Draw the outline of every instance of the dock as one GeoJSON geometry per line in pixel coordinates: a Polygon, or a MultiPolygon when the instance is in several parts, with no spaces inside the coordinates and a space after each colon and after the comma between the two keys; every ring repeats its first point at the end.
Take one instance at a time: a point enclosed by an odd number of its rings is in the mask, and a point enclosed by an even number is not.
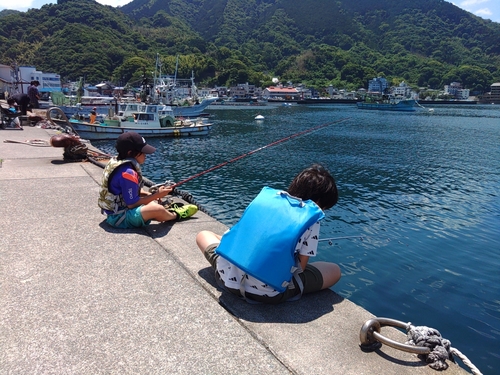
{"type": "MultiPolygon", "coordinates": [[[[438,371],[432,369],[416,355],[383,345],[371,353],[360,350],[360,328],[375,315],[330,290],[304,296],[298,301],[274,306],[249,304],[219,289],[212,270],[195,243],[195,235],[203,229],[223,234],[227,227],[201,211],[188,220],[172,223],[154,223],[144,229],[122,230],[108,226],[96,203],[103,169],[90,162],[64,162],[63,149],[46,145],[56,130],[25,126],[23,130],[0,130],[0,213],[2,220],[0,243],[1,254],[0,365],[3,374],[247,374],[438,375],[438,371]]],[[[384,326],[382,335],[404,344],[407,336],[399,329],[384,326]]],[[[469,372],[448,360],[449,367],[439,375],[459,375],[469,372]]]]}

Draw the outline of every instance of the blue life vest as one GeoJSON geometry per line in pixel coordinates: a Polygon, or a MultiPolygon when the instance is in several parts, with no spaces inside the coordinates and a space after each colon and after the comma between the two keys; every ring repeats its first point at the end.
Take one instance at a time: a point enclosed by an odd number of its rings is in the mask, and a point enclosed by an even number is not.
{"type": "Polygon", "coordinates": [[[285,291],[294,273],[297,269],[297,261],[295,250],[299,239],[310,226],[325,217],[323,211],[311,200],[303,201],[299,198],[293,197],[286,192],[268,187],[264,187],[258,195],[245,210],[240,220],[227,232],[223,236],[220,243],[215,252],[232,263],[245,272],[281,292],[285,291]]]}

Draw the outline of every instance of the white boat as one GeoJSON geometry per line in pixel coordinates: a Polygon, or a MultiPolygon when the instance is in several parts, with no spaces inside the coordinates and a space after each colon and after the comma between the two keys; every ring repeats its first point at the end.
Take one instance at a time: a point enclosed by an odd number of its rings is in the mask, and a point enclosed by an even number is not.
{"type": "Polygon", "coordinates": [[[176,120],[172,115],[173,111],[170,107],[166,106],[160,111],[156,110],[156,106],[151,106],[153,112],[141,111],[130,112],[121,116],[106,117],[101,121],[93,124],[73,118],[69,120],[61,109],[57,107],[52,107],[47,110],[47,119],[52,122],[71,128],[72,131],[83,139],[94,140],[112,140],[117,138],[121,134],[129,131],[133,131],[138,133],[145,137],[171,137],[207,135],[212,127],[212,123],[206,123],[202,120],[194,121],[184,121],[176,120]]]}
{"type": "Polygon", "coordinates": [[[262,110],[269,109],[274,109],[276,106],[269,105],[266,100],[261,100],[243,101],[237,100],[230,98],[217,98],[217,100],[211,103],[208,110],[221,109],[264,109],[262,110]]]}
{"type": "MultiPolygon", "coordinates": [[[[204,112],[207,107],[219,98],[211,96],[202,98],[198,96],[197,89],[193,76],[189,79],[179,79],[161,75],[161,65],[157,56],[157,63],[154,78],[153,87],[143,86],[140,98],[132,98],[134,103],[151,106],[152,105],[157,105],[158,109],[165,106],[171,106],[174,117],[195,118],[200,117],[204,112]],[[190,82],[189,85],[180,86],[184,82],[190,82]]],[[[68,118],[75,117],[81,117],[88,119],[91,111],[95,108],[96,113],[103,115],[108,114],[110,110],[114,110],[116,114],[125,106],[131,102],[112,97],[86,96],[76,96],[72,97],[66,96],[62,93],[53,93],[51,96],[52,103],[60,108],[68,118]]]]}
{"type": "Polygon", "coordinates": [[[200,117],[205,109],[211,104],[217,100],[218,96],[211,96],[202,98],[198,96],[198,91],[194,79],[194,72],[190,79],[181,79],[177,78],[177,68],[174,76],[162,75],[159,55],[157,55],[156,64],[153,80],[153,86],[150,92],[147,87],[143,87],[141,96],[141,100],[148,103],[152,103],[160,105],[168,105],[172,107],[175,117],[182,117],[187,118],[200,117]]]}
{"type": "Polygon", "coordinates": [[[375,110],[384,111],[393,111],[412,112],[416,110],[415,106],[416,102],[414,99],[400,99],[391,98],[382,100],[377,100],[371,99],[370,101],[360,102],[355,103],[359,109],[375,110]]]}

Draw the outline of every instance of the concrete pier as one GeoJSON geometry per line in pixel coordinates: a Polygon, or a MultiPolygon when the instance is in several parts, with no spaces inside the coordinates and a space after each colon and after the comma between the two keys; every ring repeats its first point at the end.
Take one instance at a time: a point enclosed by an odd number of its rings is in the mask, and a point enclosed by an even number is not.
{"type": "MultiPolygon", "coordinates": [[[[438,375],[414,354],[403,352],[384,345],[374,352],[366,353],[359,348],[360,327],[374,315],[329,290],[306,296],[298,301],[275,306],[249,304],[219,290],[208,264],[196,246],[195,235],[205,228],[222,234],[227,227],[200,211],[192,219],[172,224],[152,224],[147,229],[121,230],[108,227],[96,204],[102,169],[89,162],[63,162],[62,148],[24,143],[31,140],[47,141],[57,131],[25,126],[23,130],[0,130],[0,213],[2,225],[0,231],[0,373],[5,374],[330,374],[438,375]]],[[[381,330],[385,336],[403,343],[406,337],[402,331],[386,327],[381,330]]],[[[450,367],[443,374],[466,374],[465,370],[450,362],[450,367]]]]}

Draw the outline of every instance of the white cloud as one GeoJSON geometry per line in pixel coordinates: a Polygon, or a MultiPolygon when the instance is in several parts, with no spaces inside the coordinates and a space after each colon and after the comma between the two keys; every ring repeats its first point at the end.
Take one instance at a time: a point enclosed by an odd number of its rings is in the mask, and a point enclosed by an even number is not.
{"type": "MultiPolygon", "coordinates": [[[[39,9],[44,5],[49,3],[54,4],[58,2],[55,0],[17,0],[14,2],[11,0],[0,0],[0,11],[4,9],[10,9],[14,10],[25,11],[31,8],[39,9]]],[[[96,0],[98,3],[115,7],[125,5],[131,2],[133,0],[96,0]]]]}
{"type": "Polygon", "coordinates": [[[488,8],[485,8],[477,10],[474,13],[479,16],[485,18],[487,18],[493,14],[488,8]]]}
{"type": "Polygon", "coordinates": [[[100,4],[112,6],[114,7],[121,6],[125,5],[131,2],[133,0],[97,0],[100,4]]]}
{"type": "Polygon", "coordinates": [[[476,5],[480,4],[491,1],[489,0],[464,0],[466,1],[462,1],[460,4],[461,7],[465,8],[476,5]]]}
{"type": "Polygon", "coordinates": [[[29,0],[17,0],[14,5],[14,3],[10,0],[0,0],[0,10],[3,9],[14,9],[11,7],[15,6],[14,10],[15,9],[27,9],[31,7],[32,7],[32,5],[33,1],[29,0]]]}

